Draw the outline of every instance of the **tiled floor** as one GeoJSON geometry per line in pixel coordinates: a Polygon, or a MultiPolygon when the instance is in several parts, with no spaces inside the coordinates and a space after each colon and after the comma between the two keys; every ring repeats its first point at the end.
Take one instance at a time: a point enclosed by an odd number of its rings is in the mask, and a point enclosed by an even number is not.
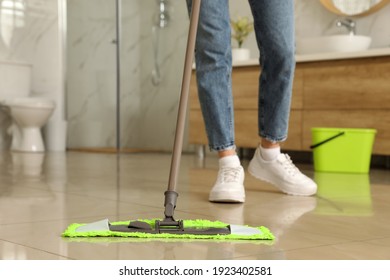
{"type": "MultiPolygon", "coordinates": [[[[236,224],[261,225],[267,226],[277,236],[275,241],[230,241],[158,240],[107,238],[73,239],[62,238],[61,233],[72,222],[90,222],[106,218],[112,221],[142,218],[163,218],[163,194],[167,186],[171,154],[100,154],[71,152],[65,153],[29,154],[2,152],[0,156],[0,259],[175,259],[381,259],[390,259],[390,170],[372,170],[369,175],[325,174],[313,173],[312,166],[300,166],[303,172],[316,179],[320,190],[316,197],[295,197],[282,194],[268,184],[256,180],[246,173],[247,201],[243,204],[216,204],[208,202],[208,193],[217,173],[217,159],[209,156],[202,163],[193,155],[183,155],[179,179],[179,195],[175,219],[187,219],[202,218],[236,224]]],[[[244,161],[244,168],[249,163],[244,161]]]]}

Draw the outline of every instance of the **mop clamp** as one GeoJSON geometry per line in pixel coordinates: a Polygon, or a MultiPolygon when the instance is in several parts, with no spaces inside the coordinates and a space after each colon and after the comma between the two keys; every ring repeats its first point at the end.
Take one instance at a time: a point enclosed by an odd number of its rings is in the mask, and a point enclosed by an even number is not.
{"type": "Polygon", "coordinates": [[[166,219],[162,221],[155,221],[155,231],[160,233],[163,232],[177,232],[184,231],[184,227],[183,222],[182,220],[177,221],[168,219],[166,219]]]}
{"type": "Polygon", "coordinates": [[[175,208],[176,208],[176,203],[178,195],[178,193],[174,191],[168,191],[165,191],[164,196],[165,194],[165,199],[164,204],[165,210],[164,212],[165,216],[165,220],[167,220],[174,221],[173,217],[175,208]]]}

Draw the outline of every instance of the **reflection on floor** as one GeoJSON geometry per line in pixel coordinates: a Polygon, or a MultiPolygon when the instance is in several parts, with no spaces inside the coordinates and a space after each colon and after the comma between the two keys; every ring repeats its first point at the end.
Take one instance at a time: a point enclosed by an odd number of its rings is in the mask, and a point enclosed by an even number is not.
{"type": "MultiPolygon", "coordinates": [[[[303,172],[316,180],[319,186],[317,197],[295,197],[282,194],[267,183],[261,182],[247,174],[245,181],[247,200],[244,204],[217,204],[208,202],[208,193],[217,173],[217,160],[211,156],[200,162],[195,155],[184,155],[182,159],[178,186],[179,196],[175,215],[176,219],[191,219],[200,218],[223,221],[234,224],[265,225],[278,237],[273,241],[222,241],[158,240],[109,238],[67,239],[61,237],[62,231],[72,222],[90,222],[105,218],[112,221],[142,218],[162,218],[164,193],[168,180],[171,154],[138,153],[117,155],[70,152],[65,153],[29,154],[2,152],[0,156],[0,259],[205,259],[390,259],[390,170],[372,170],[369,175],[314,173],[310,165],[299,166],[303,172]]],[[[249,162],[243,161],[245,169],[249,162]]]]}

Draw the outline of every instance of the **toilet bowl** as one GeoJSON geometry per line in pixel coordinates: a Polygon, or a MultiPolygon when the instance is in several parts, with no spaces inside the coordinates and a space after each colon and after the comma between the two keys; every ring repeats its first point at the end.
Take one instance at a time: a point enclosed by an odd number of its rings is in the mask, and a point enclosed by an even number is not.
{"type": "Polygon", "coordinates": [[[4,111],[12,118],[12,125],[6,130],[12,136],[11,146],[11,150],[23,152],[43,152],[45,149],[41,132],[41,128],[45,125],[52,114],[56,105],[54,101],[44,98],[30,96],[31,86],[32,65],[26,62],[8,61],[0,60],[0,108],[4,111]]]}
{"type": "Polygon", "coordinates": [[[46,123],[52,114],[55,108],[55,102],[48,99],[33,97],[27,97],[23,98],[17,98],[0,101],[0,106],[9,114],[12,119],[12,123],[7,132],[12,136],[11,151],[30,152],[44,152],[45,150],[41,129],[46,123]]]}

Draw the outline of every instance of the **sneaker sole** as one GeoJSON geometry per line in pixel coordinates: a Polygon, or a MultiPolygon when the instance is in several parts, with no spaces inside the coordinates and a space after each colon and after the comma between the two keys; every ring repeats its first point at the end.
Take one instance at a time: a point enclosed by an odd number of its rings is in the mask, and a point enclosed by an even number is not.
{"type": "Polygon", "coordinates": [[[251,175],[257,179],[264,181],[271,184],[284,193],[295,196],[311,196],[317,193],[315,191],[311,193],[299,193],[291,191],[287,191],[283,189],[280,188],[279,185],[268,178],[266,176],[258,174],[259,173],[254,170],[258,170],[262,168],[260,166],[256,161],[252,160],[251,160],[249,165],[248,167],[248,171],[251,175]]]}
{"type": "Polygon", "coordinates": [[[241,195],[243,194],[228,192],[219,192],[219,193],[211,195],[210,194],[209,201],[212,202],[217,202],[236,203],[241,203],[245,202],[245,196],[241,195]]]}

